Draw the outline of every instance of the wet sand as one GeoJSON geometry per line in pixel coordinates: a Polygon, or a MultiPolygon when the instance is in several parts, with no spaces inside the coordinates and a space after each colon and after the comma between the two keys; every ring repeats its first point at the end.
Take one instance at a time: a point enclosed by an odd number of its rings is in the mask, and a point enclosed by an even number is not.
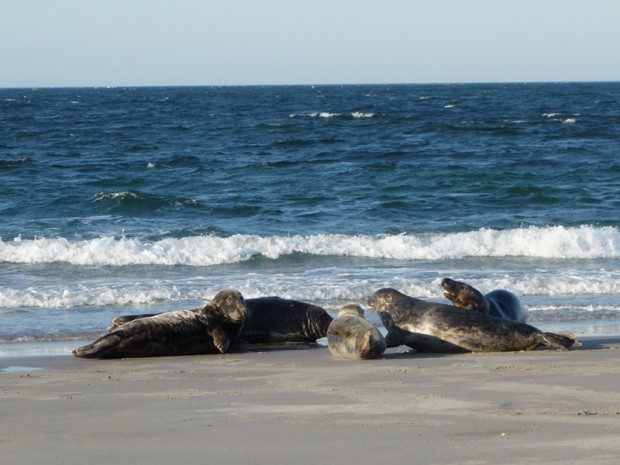
{"type": "Polygon", "coordinates": [[[490,464],[521,463],[570,464],[620,464],[620,340],[586,340],[581,350],[445,355],[417,355],[392,350],[383,360],[355,361],[333,359],[326,348],[260,351],[235,354],[104,361],[79,359],[68,356],[0,357],[0,464],[65,464],[236,464],[490,464]]]}

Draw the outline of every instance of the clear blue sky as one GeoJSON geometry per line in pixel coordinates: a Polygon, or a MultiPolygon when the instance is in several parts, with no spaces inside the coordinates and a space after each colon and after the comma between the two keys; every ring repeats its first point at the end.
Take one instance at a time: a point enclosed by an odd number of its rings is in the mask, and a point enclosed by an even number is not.
{"type": "Polygon", "coordinates": [[[330,83],[562,81],[620,80],[620,0],[210,0],[0,0],[0,87],[27,86],[176,85],[330,83]]]}

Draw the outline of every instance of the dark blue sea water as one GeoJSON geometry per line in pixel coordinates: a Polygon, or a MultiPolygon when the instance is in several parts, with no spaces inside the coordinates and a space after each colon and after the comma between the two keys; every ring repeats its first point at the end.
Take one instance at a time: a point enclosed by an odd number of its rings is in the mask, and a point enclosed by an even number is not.
{"type": "Polygon", "coordinates": [[[486,291],[503,286],[517,292],[529,306],[531,323],[551,330],[571,330],[579,334],[619,334],[620,324],[620,83],[552,84],[416,85],[19,89],[0,89],[0,341],[58,340],[97,335],[116,314],[191,307],[210,298],[221,287],[235,286],[248,297],[268,294],[308,300],[333,310],[347,301],[363,302],[378,287],[391,286],[418,297],[443,300],[438,283],[444,275],[466,280],[486,291]]]}

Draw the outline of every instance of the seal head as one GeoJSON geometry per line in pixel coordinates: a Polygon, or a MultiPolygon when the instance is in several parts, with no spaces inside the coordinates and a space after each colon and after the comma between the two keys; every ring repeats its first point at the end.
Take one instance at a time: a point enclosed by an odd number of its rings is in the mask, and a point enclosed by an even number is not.
{"type": "Polygon", "coordinates": [[[501,289],[495,290],[483,295],[479,290],[468,284],[448,278],[444,278],[441,283],[445,297],[449,300],[457,307],[479,312],[488,315],[515,321],[524,322],[527,320],[527,311],[519,298],[513,293],[507,290],[501,289]]]}
{"type": "Polygon", "coordinates": [[[386,344],[383,336],[374,325],[363,318],[364,312],[360,305],[348,304],[341,308],[337,316],[330,324],[327,331],[327,337],[328,347],[332,355],[337,358],[362,359],[371,359],[380,358],[383,354],[386,348],[386,344]]]}
{"type": "Polygon", "coordinates": [[[444,296],[449,300],[457,307],[482,312],[480,313],[489,314],[489,305],[483,294],[472,286],[465,283],[448,278],[444,278],[441,283],[441,285],[444,290],[444,296]]]}

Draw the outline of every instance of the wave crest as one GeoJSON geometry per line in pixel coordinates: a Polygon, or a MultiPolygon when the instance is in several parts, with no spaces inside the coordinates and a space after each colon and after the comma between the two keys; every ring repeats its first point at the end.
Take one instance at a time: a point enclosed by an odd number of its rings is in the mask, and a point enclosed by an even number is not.
{"type": "Polygon", "coordinates": [[[558,259],[595,258],[619,258],[620,234],[618,228],[585,226],[577,227],[532,227],[506,230],[481,229],[470,232],[416,235],[409,234],[372,236],[366,235],[355,236],[322,234],[306,236],[279,236],[235,235],[227,237],[209,236],[194,236],[182,238],[168,238],[153,242],[132,238],[116,238],[108,237],[72,242],[64,238],[23,240],[19,238],[7,242],[0,240],[0,262],[23,263],[45,263],[64,262],[75,265],[108,265],[117,266],[140,265],[164,265],[209,266],[246,261],[256,256],[275,259],[295,253],[324,256],[345,256],[367,258],[409,260],[441,260],[471,257],[506,257],[513,256],[558,259]]]}

